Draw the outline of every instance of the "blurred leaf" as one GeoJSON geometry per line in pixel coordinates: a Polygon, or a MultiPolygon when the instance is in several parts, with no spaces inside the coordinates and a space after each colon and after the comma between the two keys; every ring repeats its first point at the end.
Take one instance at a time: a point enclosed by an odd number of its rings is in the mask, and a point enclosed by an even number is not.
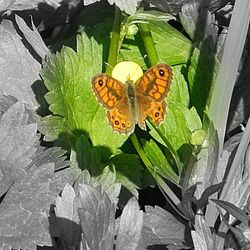
{"type": "Polygon", "coordinates": [[[250,20],[250,8],[249,1],[244,0],[240,2],[235,1],[233,13],[231,18],[226,40],[223,50],[223,54],[221,60],[221,64],[214,84],[208,111],[209,116],[213,121],[215,128],[218,132],[219,144],[219,154],[223,153],[222,152],[225,134],[229,108],[231,102],[233,90],[236,80],[238,76],[238,71],[241,60],[241,56],[246,42],[248,32],[248,28],[250,20]],[[235,60],[231,60],[232,57],[235,60]]]}
{"type": "Polygon", "coordinates": [[[198,209],[203,209],[208,203],[208,198],[213,194],[217,192],[223,187],[224,183],[222,182],[220,182],[220,183],[212,185],[206,188],[202,194],[200,199],[196,201],[195,202],[196,205],[198,209]]]}
{"type": "Polygon", "coordinates": [[[17,181],[12,186],[2,201],[0,209],[0,245],[10,246],[15,249],[36,249],[36,245],[45,245],[52,246],[49,221],[48,219],[50,207],[54,200],[55,196],[66,183],[63,180],[64,177],[60,174],[54,174],[54,163],[49,163],[38,167],[31,167],[28,173],[23,173],[17,181]]]}
{"type": "Polygon", "coordinates": [[[49,60],[42,72],[45,84],[49,91],[45,97],[47,101],[50,105],[49,109],[53,112],[53,115],[45,117],[40,125],[40,129],[45,135],[45,140],[54,140],[61,136],[71,142],[75,146],[75,140],[80,134],[84,133],[88,134],[94,146],[103,146],[108,148],[109,150],[114,151],[127,139],[127,135],[121,135],[114,133],[105,116],[105,109],[99,105],[91,89],[91,78],[97,73],[101,73],[102,57],[101,59],[102,50],[101,46],[97,43],[93,36],[89,38],[85,33],[78,36],[77,45],[77,53],[68,47],[64,47],[61,52],[50,56],[49,60]]]}
{"type": "Polygon", "coordinates": [[[118,202],[118,198],[120,193],[121,187],[121,183],[116,183],[116,175],[115,171],[114,174],[109,168],[109,166],[108,166],[104,168],[102,173],[98,176],[91,176],[87,170],[83,170],[79,176],[75,184],[75,187],[78,187],[79,184],[86,184],[91,186],[95,188],[100,188],[101,186],[101,190],[106,192],[106,193],[113,204],[117,204],[118,202]]]}
{"type": "Polygon", "coordinates": [[[80,219],[83,236],[82,242],[83,244],[83,249],[88,249],[99,249],[101,245],[103,249],[113,249],[114,241],[115,219],[115,207],[110,200],[105,192],[100,192],[96,189],[88,185],[79,185],[79,197],[80,207],[78,210],[78,212],[80,219]]]}
{"type": "Polygon", "coordinates": [[[143,224],[143,211],[141,211],[137,201],[134,197],[129,200],[127,204],[124,208],[121,216],[119,222],[119,226],[116,241],[116,249],[119,250],[126,250],[138,249],[138,245],[141,238],[141,232],[143,224]]]}
{"type": "Polygon", "coordinates": [[[131,154],[118,154],[110,159],[110,166],[114,166],[116,171],[117,181],[122,183],[122,185],[136,197],[138,198],[138,193],[137,189],[141,187],[141,180],[143,176],[143,169],[137,155],[131,154]]]}
{"type": "MultiPolygon", "coordinates": [[[[187,4],[191,1],[187,0],[145,0],[154,6],[162,10],[162,11],[176,15],[180,13],[181,7],[185,4],[187,4]]],[[[211,0],[208,2],[207,2],[203,0],[194,0],[191,2],[193,2],[198,6],[204,6],[208,8],[212,12],[217,11],[215,10],[219,9],[225,5],[230,0],[211,0]]]]}
{"type": "Polygon", "coordinates": [[[60,196],[56,196],[56,208],[55,206],[56,219],[57,221],[61,239],[65,248],[68,249],[75,249],[78,243],[79,244],[80,243],[81,235],[81,229],[79,223],[79,218],[75,206],[74,208],[75,193],[73,188],[68,184],[67,183],[62,192],[61,198],[60,196]]]}
{"type": "MultiPolygon", "coordinates": [[[[125,11],[127,14],[134,15],[136,11],[136,7],[138,6],[141,1],[142,0],[108,0],[109,4],[113,5],[114,3],[119,7],[121,11],[125,11]]],[[[88,5],[99,1],[101,0],[84,0],[84,5],[88,5]]]]}
{"type": "Polygon", "coordinates": [[[62,169],[69,165],[70,165],[70,161],[66,160],[67,156],[64,154],[66,154],[66,150],[62,149],[59,147],[53,147],[45,149],[46,148],[38,147],[32,162],[35,166],[39,166],[43,164],[52,162],[55,163],[55,171],[62,169]]]}
{"type": "Polygon", "coordinates": [[[179,183],[179,178],[173,169],[168,161],[167,156],[165,156],[158,145],[152,140],[148,141],[145,141],[143,148],[144,148],[145,152],[149,159],[152,163],[155,171],[161,175],[163,177],[169,180],[175,184],[178,185],[179,183]]]}
{"type": "Polygon", "coordinates": [[[61,1],[59,0],[54,1],[48,0],[35,0],[31,2],[32,1],[22,0],[13,0],[9,2],[8,10],[18,10],[22,11],[23,10],[38,9],[38,6],[41,5],[48,5],[53,8],[58,8],[61,1]]]}
{"type": "Polygon", "coordinates": [[[28,123],[29,113],[25,110],[24,106],[21,102],[17,102],[10,107],[2,116],[0,120],[0,155],[1,167],[0,169],[1,173],[0,196],[2,196],[15,182],[19,177],[26,173],[28,165],[31,163],[35,153],[37,149],[36,144],[38,142],[38,138],[36,133],[37,129],[37,125],[34,123],[28,123]]]}
{"type": "Polygon", "coordinates": [[[221,200],[212,199],[213,203],[214,202],[222,208],[227,212],[232,215],[236,219],[242,222],[248,226],[250,218],[247,212],[239,208],[235,205],[229,202],[221,200]]]}
{"type": "Polygon", "coordinates": [[[249,167],[250,152],[249,141],[250,135],[249,137],[250,131],[250,123],[248,122],[239,145],[237,149],[232,162],[230,162],[230,168],[228,173],[226,177],[226,181],[224,186],[220,195],[220,199],[226,201],[230,202],[239,207],[239,208],[243,208],[247,203],[249,197],[250,189],[250,180],[249,176],[250,172],[249,167]]]}
{"type": "Polygon", "coordinates": [[[31,86],[35,81],[40,80],[39,73],[41,69],[41,66],[25,46],[16,30],[13,25],[11,21],[7,20],[2,20],[0,27],[0,45],[2,49],[0,57],[0,66],[1,70],[0,79],[0,95],[10,95],[15,97],[19,100],[30,105],[34,110],[38,105],[35,95],[32,90],[31,86]]]}
{"type": "Polygon", "coordinates": [[[183,247],[186,241],[185,232],[185,225],[181,223],[170,213],[157,206],[155,208],[148,206],[145,207],[146,212],[143,218],[142,239],[144,247],[157,244],[160,245],[174,245],[183,247]]]}
{"type": "MultiPolygon", "coordinates": [[[[239,83],[236,83],[241,85],[239,88],[235,89],[235,94],[234,92],[231,100],[227,126],[227,133],[228,133],[239,127],[246,122],[247,122],[247,120],[250,115],[250,93],[249,86],[248,84],[242,85],[241,86],[242,82],[239,80],[239,83]]],[[[245,66],[250,68],[250,63],[247,63],[249,64],[245,66]]],[[[241,75],[239,79],[243,79],[242,78],[243,76],[241,75]]],[[[245,75],[245,77],[249,77],[247,76],[245,75]]]]}
{"type": "Polygon", "coordinates": [[[216,43],[217,39],[218,30],[217,23],[215,19],[214,15],[211,14],[207,8],[207,6],[204,7],[199,9],[197,5],[193,2],[189,2],[189,3],[183,5],[180,14],[180,19],[183,26],[185,30],[189,36],[193,41],[194,42],[200,42],[204,40],[210,35],[213,39],[214,43],[216,43]]]}
{"type": "Polygon", "coordinates": [[[32,20],[31,21],[33,30],[30,29],[22,18],[17,15],[15,15],[15,20],[18,26],[18,27],[22,32],[25,38],[29,43],[35,51],[41,58],[41,59],[45,59],[45,56],[49,54],[49,50],[42,39],[42,38],[36,28],[32,20]]]}
{"type": "Polygon", "coordinates": [[[201,212],[201,210],[195,217],[195,223],[194,228],[195,226],[195,231],[191,230],[195,250],[211,250],[216,249],[214,244],[213,242],[213,238],[209,227],[203,216],[201,212]]]}

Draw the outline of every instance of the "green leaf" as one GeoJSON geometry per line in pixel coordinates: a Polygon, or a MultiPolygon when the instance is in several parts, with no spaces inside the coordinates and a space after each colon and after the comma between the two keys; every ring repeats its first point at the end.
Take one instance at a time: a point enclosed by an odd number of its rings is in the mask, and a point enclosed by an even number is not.
{"type": "Polygon", "coordinates": [[[75,164],[76,164],[78,168],[82,169],[87,169],[91,174],[92,175],[97,175],[101,173],[103,169],[104,164],[101,159],[101,155],[107,153],[106,157],[107,155],[109,158],[110,152],[108,154],[105,150],[105,148],[99,147],[92,147],[88,139],[83,135],[76,139],[76,141],[75,152],[71,152],[71,161],[75,164]]]}
{"type": "Polygon", "coordinates": [[[175,172],[172,168],[170,164],[167,159],[167,156],[165,156],[158,145],[152,140],[148,141],[150,142],[146,141],[145,140],[144,145],[143,147],[147,156],[152,163],[155,171],[161,175],[163,177],[171,181],[177,185],[179,184],[179,178],[175,172]]]}
{"type": "Polygon", "coordinates": [[[170,91],[167,96],[167,101],[170,101],[177,102],[187,107],[189,107],[190,101],[188,86],[188,85],[182,73],[181,74],[182,68],[184,66],[173,66],[172,69],[173,77],[170,89],[170,91]]]}
{"type": "Polygon", "coordinates": [[[141,181],[144,169],[142,167],[139,160],[137,155],[131,154],[118,154],[110,159],[110,166],[114,166],[116,170],[117,180],[118,181],[122,183],[122,185],[136,197],[138,197],[138,193],[137,189],[141,187],[141,181]]]}
{"type": "MultiPolygon", "coordinates": [[[[159,129],[161,136],[154,128],[150,127],[151,129],[150,133],[152,137],[167,147],[169,146],[163,141],[168,141],[171,145],[173,149],[177,152],[182,162],[185,163],[189,159],[192,149],[189,141],[192,131],[196,129],[201,129],[201,122],[199,116],[194,108],[189,109],[181,104],[174,102],[169,102],[166,117],[164,121],[160,126],[159,129]]],[[[179,169],[183,166],[178,166],[179,169]]]]}
{"type": "Polygon", "coordinates": [[[206,104],[209,103],[210,93],[211,90],[216,77],[219,66],[219,62],[215,56],[215,51],[211,48],[212,44],[208,36],[208,39],[202,43],[200,50],[196,48],[194,50],[191,59],[191,63],[188,69],[188,77],[190,92],[191,101],[193,105],[196,109],[200,116],[202,117],[206,107],[206,104]]]}
{"type": "Polygon", "coordinates": [[[136,199],[137,198],[132,197],[128,202],[124,208],[121,216],[119,222],[119,226],[116,241],[116,249],[119,250],[128,250],[137,249],[139,242],[141,238],[141,234],[143,223],[143,211],[141,211],[138,203],[136,199]]]}
{"type": "Polygon", "coordinates": [[[155,43],[155,47],[158,53],[160,63],[161,62],[165,62],[171,65],[180,64],[185,64],[190,56],[190,51],[192,47],[191,41],[170,25],[166,22],[158,21],[149,22],[150,29],[153,39],[155,43]]]}
{"type": "Polygon", "coordinates": [[[94,75],[101,72],[102,60],[102,48],[93,36],[88,36],[83,32],[77,39],[77,52],[67,47],[63,47],[62,52],[50,56],[49,59],[42,72],[42,76],[45,84],[49,92],[47,93],[45,97],[50,106],[49,108],[54,115],[45,117],[40,125],[40,129],[45,135],[45,139],[49,140],[53,140],[59,137],[63,137],[74,146],[76,137],[83,133],[87,133],[94,146],[98,145],[109,148],[113,152],[126,140],[128,136],[114,133],[105,116],[105,109],[99,105],[91,89],[91,80],[94,75]]]}
{"type": "Polygon", "coordinates": [[[80,207],[78,210],[78,212],[80,219],[83,236],[82,242],[84,247],[88,246],[89,249],[100,249],[100,245],[105,249],[113,249],[114,241],[115,219],[115,206],[110,200],[105,192],[100,192],[96,189],[88,185],[79,185],[79,197],[80,207]]]}
{"type": "MultiPolygon", "coordinates": [[[[181,64],[185,64],[188,60],[190,55],[190,51],[192,47],[191,41],[189,40],[178,31],[166,22],[162,21],[154,21],[150,20],[149,25],[152,36],[159,59],[159,62],[163,62],[167,63],[171,65],[181,64]]],[[[145,50],[139,35],[136,35],[135,38],[131,37],[125,39],[122,45],[119,56],[119,60],[131,60],[137,63],[146,70],[147,68],[145,62],[143,58],[145,54],[145,50]]]]}

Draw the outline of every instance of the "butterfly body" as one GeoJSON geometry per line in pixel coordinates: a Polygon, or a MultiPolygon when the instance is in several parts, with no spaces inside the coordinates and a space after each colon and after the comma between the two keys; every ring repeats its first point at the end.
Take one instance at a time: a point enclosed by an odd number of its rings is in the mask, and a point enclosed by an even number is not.
{"type": "Polygon", "coordinates": [[[129,79],[124,84],[108,75],[104,74],[97,74],[92,80],[92,87],[99,101],[107,110],[107,117],[113,129],[121,133],[129,133],[133,131],[136,123],[141,128],[145,130],[146,129],[145,120],[148,115],[155,124],[158,125],[163,121],[166,111],[165,97],[169,89],[172,74],[169,66],[165,64],[159,64],[149,69],[142,77],[138,79],[135,83],[129,79]]]}

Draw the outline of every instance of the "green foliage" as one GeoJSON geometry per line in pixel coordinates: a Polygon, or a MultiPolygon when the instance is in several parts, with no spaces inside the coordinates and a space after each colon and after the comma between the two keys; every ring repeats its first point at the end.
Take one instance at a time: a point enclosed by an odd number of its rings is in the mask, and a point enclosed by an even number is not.
{"type": "MultiPolygon", "coordinates": [[[[71,32],[65,41],[70,46],[64,46],[54,54],[48,55],[48,50],[34,26],[32,31],[19,16],[15,18],[21,34],[40,59],[46,56],[41,75],[47,90],[45,98],[49,106],[49,112],[44,112],[47,107],[42,107],[43,115],[50,113],[36,121],[34,112],[29,109],[27,104],[33,103],[34,95],[30,95],[30,83],[39,76],[36,69],[31,75],[32,80],[25,77],[20,80],[27,82],[26,88],[20,88],[6,77],[8,83],[2,84],[4,93],[13,91],[14,95],[26,105],[12,97],[0,97],[0,139],[1,145],[0,156],[1,174],[0,195],[2,199],[0,213],[0,245],[4,244],[14,248],[33,249],[39,244],[51,245],[51,235],[60,239],[64,249],[77,249],[81,243],[84,249],[140,249],[159,245],[174,245],[176,249],[192,247],[191,238],[196,249],[215,249],[216,244],[214,232],[209,228],[214,226],[218,213],[213,203],[207,204],[210,197],[217,198],[217,192],[222,189],[221,197],[232,203],[215,200],[216,204],[240,221],[243,225],[243,229],[236,229],[231,225],[232,219],[221,213],[221,218],[225,223],[224,232],[229,229],[243,242],[247,244],[248,216],[241,208],[247,205],[249,194],[249,174],[247,161],[242,163],[243,156],[249,157],[249,125],[246,130],[233,162],[234,172],[229,173],[228,182],[223,188],[224,172],[233,154],[227,152],[223,157],[224,162],[220,161],[218,134],[211,119],[207,115],[207,109],[211,115],[210,101],[212,97],[213,110],[216,102],[212,93],[219,65],[214,45],[217,38],[217,29],[213,15],[208,12],[201,18],[196,5],[188,4],[179,7],[181,24],[172,16],[164,13],[140,10],[136,12],[136,1],[117,0],[115,8],[97,8],[108,4],[101,3],[83,12],[81,25],[75,29],[76,21],[71,27],[71,32]],[[105,71],[109,72],[117,61],[130,60],[138,63],[145,70],[152,64],[163,62],[170,65],[173,73],[171,89],[166,99],[167,111],[164,121],[158,128],[148,119],[146,132],[136,128],[131,137],[114,132],[108,122],[105,109],[99,105],[91,89],[91,80],[94,75],[105,71]],[[140,209],[136,198],[141,199],[138,190],[156,183],[160,189],[182,220],[177,219],[170,213],[159,207],[145,207],[145,214],[140,209]],[[71,168],[65,169],[69,163],[64,155],[66,151],[54,146],[46,150],[40,146],[37,128],[44,135],[42,143],[53,142],[67,150],[71,168]],[[54,202],[54,198],[67,183],[61,195],[56,198],[55,217],[49,214],[49,208],[54,202]],[[125,206],[119,218],[116,212],[116,208],[125,206]],[[186,220],[192,227],[192,231],[187,225],[186,220]],[[127,14],[119,12],[122,8],[127,14]],[[74,191],[70,184],[74,183],[74,191]]],[[[0,40],[0,46],[9,35],[12,48],[21,44],[17,33],[13,32],[14,26],[5,20],[1,25],[4,36],[0,40]]],[[[13,60],[14,70],[24,68],[23,72],[29,72],[27,65],[32,64],[37,69],[37,62],[29,55],[26,62],[22,62],[22,56],[28,51],[22,47],[20,55],[13,60]]],[[[3,46],[5,54],[2,61],[9,61],[11,51],[3,46]]],[[[18,70],[14,82],[23,75],[18,70]]],[[[38,101],[44,93],[36,93],[38,101]]],[[[38,83],[34,88],[40,90],[38,83]]],[[[7,75],[4,69],[3,79],[7,75]]]]}
{"type": "Polygon", "coordinates": [[[58,138],[63,139],[64,143],[69,143],[73,146],[77,137],[83,133],[88,135],[94,145],[107,147],[113,152],[126,140],[127,136],[121,136],[113,132],[109,125],[105,116],[105,110],[97,102],[91,88],[91,80],[94,75],[101,72],[102,60],[102,46],[98,44],[94,37],[89,38],[84,32],[78,36],[77,45],[77,53],[68,47],[64,47],[61,52],[55,55],[51,55],[42,72],[42,76],[46,86],[49,91],[45,97],[48,103],[50,104],[49,109],[53,114],[43,118],[39,128],[45,135],[45,140],[52,141],[58,138]]]}

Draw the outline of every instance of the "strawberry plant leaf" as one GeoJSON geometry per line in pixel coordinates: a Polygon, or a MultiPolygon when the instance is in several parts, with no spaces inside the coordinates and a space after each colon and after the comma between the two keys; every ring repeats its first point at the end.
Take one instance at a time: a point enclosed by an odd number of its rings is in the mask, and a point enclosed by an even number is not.
{"type": "Polygon", "coordinates": [[[143,224],[143,211],[140,210],[137,200],[133,196],[128,202],[124,208],[121,217],[120,216],[118,231],[116,241],[116,249],[119,250],[128,249],[126,250],[133,249],[137,249],[139,243],[141,238],[141,232],[143,224]]]}
{"type": "Polygon", "coordinates": [[[83,236],[82,240],[83,246],[87,246],[91,249],[98,249],[100,245],[105,249],[113,249],[114,242],[115,218],[115,206],[110,200],[105,192],[101,192],[94,188],[88,185],[82,184],[78,188],[79,194],[79,202],[80,206],[78,209],[83,236]]]}

